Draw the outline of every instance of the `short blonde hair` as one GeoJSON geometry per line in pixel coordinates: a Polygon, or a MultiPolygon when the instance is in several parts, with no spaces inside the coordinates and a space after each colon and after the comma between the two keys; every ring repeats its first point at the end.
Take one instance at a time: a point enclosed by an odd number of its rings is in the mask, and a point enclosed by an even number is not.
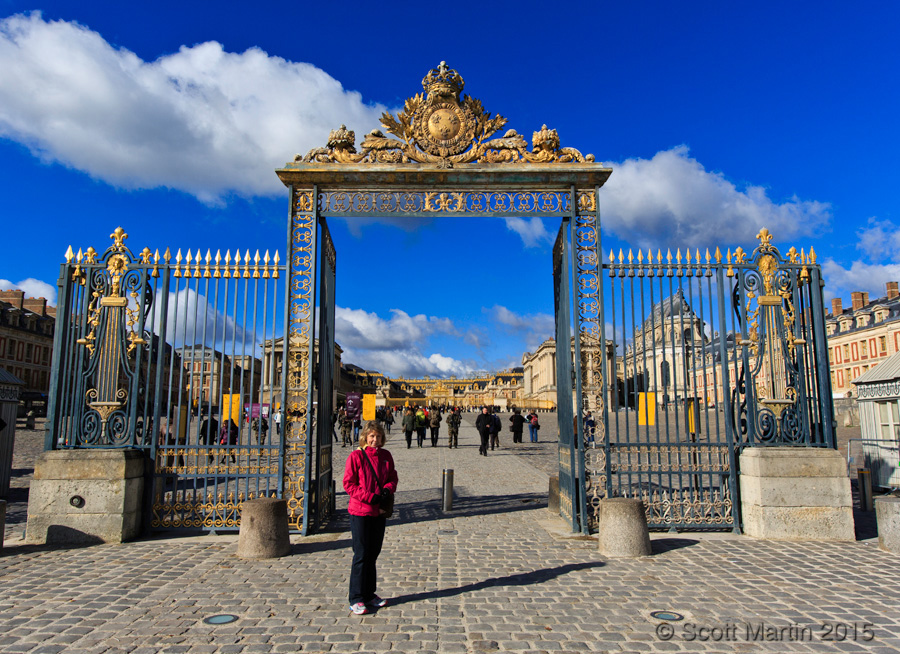
{"type": "Polygon", "coordinates": [[[367,422],[360,431],[360,435],[359,446],[364,449],[367,445],[367,438],[370,433],[375,433],[380,439],[380,446],[384,446],[386,439],[385,431],[381,423],[375,420],[372,420],[367,422]]]}

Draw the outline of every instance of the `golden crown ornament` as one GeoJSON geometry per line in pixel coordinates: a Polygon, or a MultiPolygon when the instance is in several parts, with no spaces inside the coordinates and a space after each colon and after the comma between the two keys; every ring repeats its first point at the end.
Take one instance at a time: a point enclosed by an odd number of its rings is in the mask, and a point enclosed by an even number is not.
{"type": "Polygon", "coordinates": [[[348,164],[365,163],[383,164],[418,163],[433,164],[440,168],[449,168],[456,164],[477,163],[577,163],[594,162],[593,155],[584,156],[575,148],[562,148],[556,130],[549,130],[545,124],[540,131],[534,132],[532,150],[528,152],[526,140],[514,130],[508,130],[502,138],[489,139],[507,123],[507,119],[484,110],[480,100],[467,96],[461,96],[465,83],[461,75],[442,61],[439,66],[429,71],[422,81],[424,91],[408,99],[396,118],[387,111],[380,118],[384,130],[396,139],[386,135],[380,130],[374,130],[364,137],[359,153],[355,148],[355,133],[342,124],[339,129],[331,131],[326,147],[313,149],[304,157],[297,155],[295,162],[348,164]]]}

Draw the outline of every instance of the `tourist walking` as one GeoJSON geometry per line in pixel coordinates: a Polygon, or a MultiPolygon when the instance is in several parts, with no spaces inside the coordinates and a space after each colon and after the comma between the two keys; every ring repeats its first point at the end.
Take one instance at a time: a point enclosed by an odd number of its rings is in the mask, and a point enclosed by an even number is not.
{"type": "MultiPolygon", "coordinates": [[[[229,419],[227,423],[223,424],[220,431],[219,445],[234,446],[238,444],[239,440],[239,428],[233,419],[229,419]]],[[[236,463],[235,451],[232,447],[228,447],[228,453],[231,463],[236,463]]],[[[221,460],[224,463],[224,454],[221,460]]]]}
{"type": "Polygon", "coordinates": [[[350,522],[353,554],[349,582],[349,597],[350,611],[355,614],[362,615],[385,606],[388,601],[376,595],[376,561],[381,551],[385,533],[387,515],[384,508],[396,493],[398,478],[392,455],[384,447],[386,432],[378,421],[368,421],[360,432],[359,448],[351,452],[346,462],[343,486],[349,497],[348,511],[350,515],[350,522]]]}
{"type": "Polygon", "coordinates": [[[490,432],[490,449],[493,451],[495,447],[499,449],[500,445],[499,438],[499,434],[502,428],[502,425],[498,415],[492,411],[491,415],[490,432]]]}
{"type": "Polygon", "coordinates": [[[475,425],[476,428],[479,433],[481,442],[479,450],[479,454],[486,456],[490,437],[490,429],[493,417],[488,413],[488,409],[486,406],[482,408],[482,413],[477,417],[475,425]]]}
{"type": "Polygon", "coordinates": [[[282,413],[280,408],[273,413],[273,421],[275,425],[276,429],[276,435],[280,437],[281,433],[282,419],[282,413]]]}
{"type": "Polygon", "coordinates": [[[534,443],[538,443],[538,431],[540,427],[538,417],[535,411],[531,411],[526,417],[526,421],[528,422],[530,434],[530,442],[534,443]]]}
{"type": "Polygon", "coordinates": [[[339,422],[342,439],[342,447],[346,447],[348,444],[352,446],[351,432],[353,427],[353,420],[346,412],[343,408],[339,412],[339,422]]]}
{"type": "Polygon", "coordinates": [[[428,420],[422,407],[417,407],[415,414],[418,447],[423,447],[423,445],[426,433],[426,429],[428,424],[428,420]]]}
{"type": "Polygon", "coordinates": [[[440,411],[437,407],[432,407],[429,418],[429,422],[431,441],[432,447],[436,447],[438,443],[440,425],[442,418],[440,411]]]}
{"type": "Polygon", "coordinates": [[[401,427],[404,432],[408,449],[411,448],[412,434],[415,429],[415,417],[411,408],[407,408],[401,422],[401,427]]]}
{"type": "Polygon", "coordinates": [[[458,448],[458,439],[459,429],[461,422],[461,415],[458,407],[454,407],[447,419],[449,446],[449,448],[458,448]]]}
{"type": "Polygon", "coordinates": [[[393,410],[389,406],[385,406],[383,413],[383,420],[386,432],[388,435],[391,431],[391,427],[394,421],[393,410]]]}
{"type": "Polygon", "coordinates": [[[521,414],[520,409],[515,408],[509,419],[510,425],[510,429],[513,435],[513,443],[522,443],[523,425],[524,427],[525,419],[521,414]]]}

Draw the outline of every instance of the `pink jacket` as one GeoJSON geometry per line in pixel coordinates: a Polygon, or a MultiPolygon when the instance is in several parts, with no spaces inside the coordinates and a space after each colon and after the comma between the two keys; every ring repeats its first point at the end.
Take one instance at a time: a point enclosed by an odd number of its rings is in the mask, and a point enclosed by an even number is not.
{"type": "Polygon", "coordinates": [[[351,452],[346,462],[343,486],[349,497],[349,503],[348,510],[351,515],[362,516],[379,516],[379,507],[371,503],[374,496],[379,493],[378,485],[372,474],[372,467],[377,471],[378,479],[384,489],[392,494],[396,492],[398,478],[391,453],[383,448],[367,447],[365,451],[358,449],[351,452]],[[371,468],[362,458],[367,455],[372,464],[371,468]]]}

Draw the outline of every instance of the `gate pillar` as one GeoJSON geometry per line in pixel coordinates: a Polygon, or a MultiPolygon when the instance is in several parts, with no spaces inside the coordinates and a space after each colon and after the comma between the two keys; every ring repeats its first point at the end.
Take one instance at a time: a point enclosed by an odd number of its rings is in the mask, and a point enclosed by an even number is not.
{"type": "Polygon", "coordinates": [[[744,533],[759,538],[782,540],[830,540],[855,541],[855,536],[850,481],[847,475],[846,463],[837,450],[823,448],[771,447],[753,447],[744,449],[740,456],[740,492],[744,533]]]}

